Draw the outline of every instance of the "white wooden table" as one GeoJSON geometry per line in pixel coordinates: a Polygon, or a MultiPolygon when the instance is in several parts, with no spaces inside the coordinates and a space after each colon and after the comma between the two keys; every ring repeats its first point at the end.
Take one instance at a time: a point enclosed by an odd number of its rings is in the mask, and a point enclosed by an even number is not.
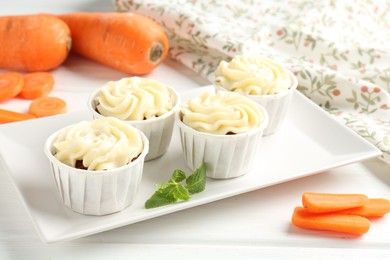
{"type": "MultiPolygon", "coordinates": [[[[0,168],[0,259],[157,259],[221,259],[321,259],[390,259],[390,216],[375,220],[368,234],[358,239],[346,239],[309,233],[301,234],[289,223],[294,206],[299,205],[302,192],[312,190],[324,190],[333,192],[354,191],[369,194],[383,194],[390,198],[390,167],[377,159],[370,160],[341,167],[325,172],[189,209],[71,241],[47,245],[42,243],[8,175],[0,168]]],[[[66,99],[69,112],[85,109],[85,101],[91,91],[108,80],[117,79],[128,76],[77,56],[72,56],[66,61],[65,66],[55,71],[56,87],[53,93],[66,99]]],[[[114,11],[112,1],[84,0],[68,0],[55,1],[45,0],[28,1],[14,0],[2,5],[0,15],[46,12],[55,13],[63,13],[75,11],[114,11]]],[[[147,77],[161,80],[173,86],[181,93],[208,83],[174,61],[168,60],[147,77]]],[[[27,104],[19,99],[0,105],[3,108],[25,111],[27,104]]]]}

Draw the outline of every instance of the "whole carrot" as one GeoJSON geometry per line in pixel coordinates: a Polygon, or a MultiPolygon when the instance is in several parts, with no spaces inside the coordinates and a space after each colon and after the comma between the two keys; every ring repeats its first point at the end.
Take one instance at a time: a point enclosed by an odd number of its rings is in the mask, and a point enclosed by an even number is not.
{"type": "Polygon", "coordinates": [[[68,26],[61,20],[52,15],[42,14],[36,14],[34,15],[4,16],[0,17],[0,68],[16,71],[32,72],[39,71],[45,71],[53,69],[59,66],[67,57],[70,48],[71,40],[68,26]]]}
{"type": "Polygon", "coordinates": [[[162,62],[166,57],[169,45],[167,37],[162,27],[152,20],[142,15],[130,13],[81,13],[60,14],[58,17],[62,19],[69,27],[71,31],[72,41],[72,51],[92,60],[133,75],[139,75],[146,74],[152,70],[162,62]]]}

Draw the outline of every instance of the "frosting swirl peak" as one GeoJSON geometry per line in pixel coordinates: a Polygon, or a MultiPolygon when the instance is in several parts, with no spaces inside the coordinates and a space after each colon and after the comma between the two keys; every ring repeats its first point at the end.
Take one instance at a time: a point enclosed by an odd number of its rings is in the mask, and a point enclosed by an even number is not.
{"type": "Polygon", "coordinates": [[[231,91],[237,92],[241,94],[250,95],[265,95],[281,93],[288,90],[294,83],[288,70],[286,69],[280,64],[270,59],[257,55],[240,55],[235,57],[229,62],[225,61],[221,61],[215,73],[215,84],[231,91]]]}
{"type": "Polygon", "coordinates": [[[140,133],[135,128],[112,117],[106,117],[90,121],[84,121],[67,127],[61,130],[53,143],[54,151],[53,155],[61,162],[75,168],[77,163],[81,161],[87,170],[105,170],[117,168],[128,164],[142,153],[144,146],[140,133]]]}
{"type": "Polygon", "coordinates": [[[124,78],[118,81],[111,81],[105,84],[100,90],[94,99],[97,111],[104,116],[112,116],[122,120],[143,120],[160,116],[172,109],[175,104],[175,100],[168,88],[157,81],[149,79],[137,77],[131,77],[127,78],[124,78]]]}
{"type": "Polygon", "coordinates": [[[243,96],[232,92],[220,91],[214,95],[206,92],[193,99],[183,103],[181,113],[182,122],[186,125],[198,131],[203,132],[222,135],[231,134],[237,134],[249,131],[255,128],[260,127],[265,120],[266,116],[265,112],[261,110],[260,106],[243,96]]]}

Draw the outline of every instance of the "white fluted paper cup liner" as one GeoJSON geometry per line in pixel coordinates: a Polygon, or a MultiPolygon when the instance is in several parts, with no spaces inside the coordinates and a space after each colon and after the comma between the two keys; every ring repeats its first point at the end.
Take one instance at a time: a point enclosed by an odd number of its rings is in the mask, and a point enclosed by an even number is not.
{"type": "Polygon", "coordinates": [[[121,211],[132,204],[138,192],[142,177],[145,157],[148,152],[148,140],[141,131],[140,134],[144,144],[144,149],[137,159],[124,166],[109,170],[91,171],[74,168],[63,163],[54,157],[53,153],[54,149],[52,145],[59,132],[58,130],[48,138],[45,144],[44,151],[49,160],[56,186],[64,205],[79,213],[87,215],[105,215],[121,211]]]}
{"type": "MultiPolygon", "coordinates": [[[[177,114],[180,104],[180,98],[177,92],[172,88],[166,86],[171,93],[174,98],[175,104],[173,108],[168,112],[158,117],[145,120],[121,120],[124,122],[128,123],[143,132],[149,141],[149,152],[144,161],[148,161],[159,157],[166,153],[171,141],[175,119],[175,115],[177,114]]],[[[104,116],[97,112],[96,108],[96,104],[94,101],[95,97],[99,92],[99,88],[90,95],[87,105],[92,115],[93,119],[103,118],[104,116]]]]}
{"type": "MultiPolygon", "coordinates": [[[[263,135],[270,135],[275,133],[280,130],[286,117],[294,92],[298,85],[298,81],[295,75],[289,71],[290,76],[293,81],[292,86],[286,91],[281,93],[269,95],[244,95],[253,101],[259,104],[265,108],[268,114],[269,118],[269,122],[267,127],[264,131],[263,135]]],[[[216,91],[230,91],[220,86],[215,85],[216,91]]]]}
{"type": "Polygon", "coordinates": [[[223,135],[211,134],[197,131],[183,123],[179,115],[175,118],[179,127],[182,149],[185,161],[187,165],[191,170],[196,170],[204,161],[206,165],[206,176],[215,179],[227,179],[241,176],[249,172],[252,168],[257,151],[262,138],[263,132],[268,123],[268,116],[264,108],[261,107],[265,115],[265,119],[261,126],[245,133],[230,135],[223,135]]]}

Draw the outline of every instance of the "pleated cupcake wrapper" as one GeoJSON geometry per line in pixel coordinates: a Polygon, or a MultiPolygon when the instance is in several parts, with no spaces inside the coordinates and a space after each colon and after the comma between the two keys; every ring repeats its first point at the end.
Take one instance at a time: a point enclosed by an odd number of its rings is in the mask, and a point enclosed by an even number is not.
{"type": "Polygon", "coordinates": [[[150,150],[149,154],[145,158],[146,161],[154,159],[164,154],[167,150],[170,144],[172,136],[175,118],[175,116],[177,109],[167,112],[170,114],[166,114],[164,118],[156,118],[156,120],[152,119],[147,120],[137,123],[140,121],[125,121],[133,126],[143,132],[149,141],[150,146],[150,150]]]}
{"type": "MultiPolygon", "coordinates": [[[[154,159],[163,155],[167,150],[170,144],[172,136],[175,119],[175,115],[177,114],[180,104],[180,100],[179,96],[176,91],[171,88],[168,88],[169,90],[175,98],[176,103],[174,107],[168,112],[156,118],[149,119],[145,120],[133,120],[135,121],[128,120],[122,121],[128,123],[143,132],[149,141],[149,152],[145,159],[147,161],[154,159]]],[[[96,106],[93,101],[98,91],[97,89],[90,97],[87,105],[94,119],[105,117],[96,111],[96,106]]]]}
{"type": "MultiPolygon", "coordinates": [[[[280,130],[283,124],[287,114],[293,95],[293,94],[297,87],[298,83],[296,77],[290,72],[290,76],[293,81],[292,86],[286,91],[278,94],[266,95],[244,95],[260,105],[265,108],[267,112],[269,117],[269,121],[268,126],[264,130],[263,135],[270,135],[275,133],[280,130]]],[[[219,86],[215,86],[216,91],[229,91],[224,88],[219,86]]]]}
{"type": "Polygon", "coordinates": [[[114,173],[107,172],[107,174],[96,174],[92,172],[86,173],[80,173],[79,171],[61,167],[59,164],[52,161],[51,164],[53,174],[60,195],[63,201],[64,205],[76,212],[88,215],[104,215],[114,213],[122,210],[131,205],[137,194],[142,177],[143,165],[143,159],[136,164],[114,173]]]}
{"type": "Polygon", "coordinates": [[[142,179],[145,156],[148,152],[148,141],[143,133],[141,133],[144,145],[144,149],[137,159],[129,164],[112,170],[100,171],[90,171],[73,168],[58,161],[52,154],[52,142],[58,132],[52,135],[48,140],[45,147],[45,153],[49,159],[54,180],[59,193],[64,205],[79,213],[89,215],[104,215],[114,213],[122,210],[131,205],[136,197],[142,179]]]}
{"type": "Polygon", "coordinates": [[[268,122],[268,115],[261,127],[246,133],[234,135],[215,135],[199,132],[185,125],[177,115],[177,123],[179,127],[182,149],[184,158],[187,165],[191,170],[196,170],[204,161],[207,169],[206,173],[207,177],[218,179],[227,179],[241,176],[249,172],[252,168],[262,137],[264,128],[268,122]]]}

